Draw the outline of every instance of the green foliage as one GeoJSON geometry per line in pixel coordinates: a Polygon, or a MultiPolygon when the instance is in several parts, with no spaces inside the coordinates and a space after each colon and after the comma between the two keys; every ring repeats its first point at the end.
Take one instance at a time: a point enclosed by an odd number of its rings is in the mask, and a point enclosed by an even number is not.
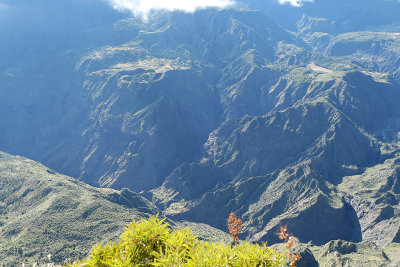
{"type": "Polygon", "coordinates": [[[174,231],[170,231],[168,224],[158,218],[158,216],[153,216],[146,220],[139,222],[134,221],[126,227],[126,231],[122,235],[122,239],[116,243],[110,243],[104,246],[98,245],[94,246],[87,260],[81,261],[76,261],[72,266],[99,266],[103,267],[114,266],[284,266],[284,258],[279,254],[268,248],[265,244],[261,245],[245,243],[235,246],[199,241],[188,228],[174,231]]]}

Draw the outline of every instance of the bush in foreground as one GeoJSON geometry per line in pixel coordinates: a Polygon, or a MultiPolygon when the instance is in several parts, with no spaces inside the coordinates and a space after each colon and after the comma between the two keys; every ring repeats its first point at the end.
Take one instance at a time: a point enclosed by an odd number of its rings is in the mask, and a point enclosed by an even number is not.
{"type": "Polygon", "coordinates": [[[171,231],[166,223],[155,215],[146,220],[139,222],[134,221],[130,224],[126,226],[126,230],[122,235],[122,239],[117,243],[110,243],[104,246],[98,245],[94,246],[91,253],[86,260],[75,262],[72,266],[98,266],[102,267],[115,266],[284,266],[284,258],[278,253],[263,245],[245,243],[235,246],[200,241],[194,236],[188,228],[171,231]]]}

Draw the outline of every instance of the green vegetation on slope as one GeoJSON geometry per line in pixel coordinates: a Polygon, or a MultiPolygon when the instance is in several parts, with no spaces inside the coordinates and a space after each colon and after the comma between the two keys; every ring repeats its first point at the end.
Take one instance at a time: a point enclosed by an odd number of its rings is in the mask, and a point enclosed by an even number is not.
{"type": "Polygon", "coordinates": [[[75,262],[73,266],[101,266],[105,267],[110,266],[283,266],[284,262],[284,258],[279,254],[270,249],[264,244],[262,245],[245,243],[233,246],[216,243],[202,242],[192,235],[189,228],[181,229],[171,232],[164,220],[160,220],[156,215],[140,222],[134,221],[126,227],[126,231],[122,235],[122,240],[117,243],[110,243],[105,246],[98,245],[94,246],[92,251],[87,260],[75,262]]]}
{"type": "Polygon", "coordinates": [[[133,219],[139,219],[147,214],[156,212],[155,208],[150,202],[128,190],[119,191],[108,189],[96,189],[70,177],[58,174],[38,163],[21,157],[16,157],[0,152],[0,264],[11,265],[25,263],[29,264],[46,262],[48,253],[52,255],[52,261],[60,263],[69,258],[83,257],[87,254],[93,244],[97,242],[107,242],[113,239],[121,233],[123,226],[133,219]]]}

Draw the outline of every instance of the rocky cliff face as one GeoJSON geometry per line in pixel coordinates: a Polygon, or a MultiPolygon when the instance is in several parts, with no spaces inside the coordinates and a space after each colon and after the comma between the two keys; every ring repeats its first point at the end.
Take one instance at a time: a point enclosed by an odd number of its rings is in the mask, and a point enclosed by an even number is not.
{"type": "Polygon", "coordinates": [[[377,32],[353,32],[330,37],[332,38],[329,41],[323,42],[318,46],[318,50],[319,50],[326,55],[344,58],[355,62],[365,68],[373,72],[386,73],[390,74],[399,82],[399,73],[398,68],[400,55],[399,52],[399,37],[398,33],[377,32]]]}
{"type": "MultiPolygon", "coordinates": [[[[59,89],[69,96],[52,103],[53,97],[43,100],[53,105],[52,121],[43,121],[43,130],[31,124],[25,125],[26,131],[18,128],[16,138],[22,139],[21,147],[12,146],[7,137],[3,137],[5,150],[16,153],[27,154],[56,168],[95,185],[132,188],[138,191],[160,186],[168,175],[182,163],[198,160],[202,153],[202,146],[212,131],[228,117],[240,117],[246,114],[262,114],[272,108],[263,103],[269,99],[260,98],[263,93],[261,87],[277,79],[279,72],[271,66],[278,61],[285,65],[300,63],[304,61],[307,55],[305,44],[288,33],[260,12],[230,11],[202,11],[193,15],[181,14],[163,15],[146,24],[136,19],[125,20],[114,25],[114,30],[124,35],[134,33],[131,40],[118,46],[109,46],[98,49],[80,59],[73,70],[67,67],[62,75],[73,74],[73,84],[68,81],[59,89]],[[34,140],[23,137],[28,131],[33,132],[34,140]],[[30,150],[26,148],[33,145],[38,147],[30,150]],[[54,127],[55,122],[63,121],[54,127]]],[[[18,111],[24,122],[31,116],[41,118],[47,107],[37,108],[39,100],[33,97],[26,105],[34,109],[32,113],[18,111]]],[[[32,90],[43,98],[40,91],[50,89],[39,87],[32,90]]]]}
{"type": "MultiPolygon", "coordinates": [[[[305,242],[312,241],[321,244],[333,239],[361,240],[361,231],[355,210],[333,186],[342,184],[344,176],[361,173],[367,167],[382,161],[386,157],[381,153],[379,140],[367,133],[364,129],[376,130],[379,124],[372,116],[361,118],[360,111],[364,109],[377,111],[373,115],[384,114],[390,117],[388,110],[393,109],[392,117],[398,112],[397,104],[388,105],[384,104],[366,108],[362,99],[357,106],[346,103],[344,95],[355,100],[354,92],[360,96],[374,95],[370,93],[359,93],[358,90],[368,90],[368,86],[357,89],[350,82],[364,80],[375,84],[369,88],[383,88],[389,84],[377,83],[370,78],[360,73],[349,73],[340,78],[336,78],[332,81],[323,81],[330,86],[312,97],[299,100],[288,108],[271,111],[265,115],[225,121],[222,126],[213,132],[205,145],[206,152],[200,162],[182,165],[168,177],[160,191],[172,189],[177,194],[169,193],[174,197],[163,203],[173,216],[203,220],[218,227],[223,227],[225,219],[230,210],[239,210],[248,225],[247,237],[257,241],[266,240],[272,242],[277,241],[273,233],[277,224],[288,221],[292,228],[300,230],[299,239],[305,242]],[[188,201],[180,213],[176,210],[177,202],[188,201]],[[342,101],[338,101],[333,95],[342,95],[342,101]],[[258,233],[260,227],[265,229],[258,233]]],[[[391,94],[398,95],[398,85],[389,85],[391,94]]],[[[311,83],[310,88],[325,88],[311,83]]],[[[302,91],[309,92],[313,89],[307,88],[302,91]]],[[[160,193],[156,189],[155,196],[160,193]]]]}

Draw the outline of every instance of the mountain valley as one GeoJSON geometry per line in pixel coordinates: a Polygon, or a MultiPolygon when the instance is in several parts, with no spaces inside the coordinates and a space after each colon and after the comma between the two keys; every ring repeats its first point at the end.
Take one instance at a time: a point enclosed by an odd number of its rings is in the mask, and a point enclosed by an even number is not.
{"type": "MultiPolygon", "coordinates": [[[[20,256],[30,264],[42,260],[50,253],[58,264],[87,254],[94,243],[114,240],[129,221],[159,213],[177,227],[189,225],[202,239],[228,241],[226,220],[232,210],[244,221],[239,239],[278,246],[277,228],[285,223],[316,262],[325,267],[336,261],[358,267],[363,255],[376,251],[375,266],[397,266],[400,237],[400,47],[396,11],[400,9],[399,1],[381,1],[385,14],[373,15],[374,0],[353,10],[347,6],[358,5],[359,0],[335,2],[334,8],[352,10],[341,17],[331,10],[333,1],[304,2],[302,8],[270,2],[238,1],[238,7],[198,10],[193,13],[159,11],[151,13],[147,21],[112,9],[100,0],[66,1],[64,9],[78,10],[75,21],[61,16],[58,4],[20,1],[3,1],[20,20],[14,19],[8,28],[0,19],[2,59],[0,66],[0,151],[0,195],[0,264],[15,264],[20,256]],[[285,20],[277,14],[292,14],[285,20]],[[365,15],[375,18],[363,23],[365,15]],[[32,9],[30,16],[24,16],[26,9],[32,9]]],[[[312,266],[304,262],[298,266],[312,266]]]]}

